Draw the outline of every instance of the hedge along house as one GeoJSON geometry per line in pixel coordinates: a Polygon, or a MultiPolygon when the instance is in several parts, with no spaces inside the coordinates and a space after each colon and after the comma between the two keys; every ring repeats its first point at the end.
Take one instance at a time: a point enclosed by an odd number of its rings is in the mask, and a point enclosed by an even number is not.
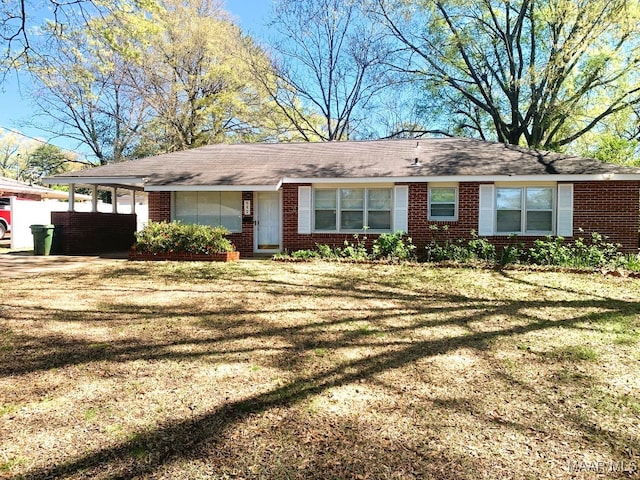
{"type": "Polygon", "coordinates": [[[447,226],[446,235],[453,240],[470,237],[473,231],[497,245],[508,244],[510,236],[517,235],[525,244],[543,236],[554,235],[570,238],[597,232],[620,244],[625,252],[636,252],[639,246],[640,170],[582,158],[469,139],[454,138],[315,143],[214,145],[99,167],[49,178],[52,183],[83,185],[106,185],[145,190],[149,195],[149,219],[155,221],[173,221],[226,226],[242,257],[316,247],[317,243],[339,245],[366,229],[369,240],[384,232],[405,231],[419,248],[433,239],[433,225],[447,226]]]}

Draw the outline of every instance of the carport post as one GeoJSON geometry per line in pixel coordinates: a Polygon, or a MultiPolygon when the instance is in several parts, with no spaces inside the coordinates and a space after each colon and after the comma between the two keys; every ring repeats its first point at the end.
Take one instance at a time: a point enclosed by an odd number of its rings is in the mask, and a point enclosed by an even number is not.
{"type": "Polygon", "coordinates": [[[136,212],[136,192],[133,188],[131,191],[131,214],[135,214],[136,212]]]}
{"type": "Polygon", "coordinates": [[[98,209],[98,186],[93,184],[92,189],[92,213],[96,213],[98,209]]]}
{"type": "Polygon", "coordinates": [[[112,200],[112,213],[117,213],[117,187],[113,187],[112,200]]]}
{"type": "Polygon", "coordinates": [[[69,212],[73,212],[75,207],[75,183],[74,185],[73,183],[69,185],[69,192],[68,201],[69,205],[68,206],[68,210],[69,212]]]}

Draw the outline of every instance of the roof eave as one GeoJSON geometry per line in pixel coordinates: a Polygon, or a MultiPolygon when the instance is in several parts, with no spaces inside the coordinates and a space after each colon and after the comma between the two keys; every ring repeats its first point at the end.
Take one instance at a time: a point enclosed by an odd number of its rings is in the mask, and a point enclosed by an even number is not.
{"type": "Polygon", "coordinates": [[[285,177],[281,183],[312,183],[316,184],[327,183],[347,183],[351,184],[380,183],[387,183],[391,182],[400,183],[456,182],[478,182],[483,183],[506,182],[550,181],[561,182],[592,181],[640,181],[640,174],[629,174],[602,173],[598,174],[550,174],[528,175],[446,175],[387,177],[331,177],[321,178],[313,177],[301,178],[285,177]]]}
{"type": "Polygon", "coordinates": [[[136,190],[143,190],[146,179],[145,177],[135,176],[126,176],[102,177],[98,176],[94,177],[90,176],[49,176],[42,179],[43,183],[63,185],[83,185],[125,188],[136,190]]]}
{"type": "Polygon", "coordinates": [[[267,192],[272,191],[277,191],[281,188],[282,182],[281,181],[274,185],[174,185],[170,184],[166,185],[159,185],[147,184],[144,189],[148,192],[179,191],[263,191],[267,192]]]}

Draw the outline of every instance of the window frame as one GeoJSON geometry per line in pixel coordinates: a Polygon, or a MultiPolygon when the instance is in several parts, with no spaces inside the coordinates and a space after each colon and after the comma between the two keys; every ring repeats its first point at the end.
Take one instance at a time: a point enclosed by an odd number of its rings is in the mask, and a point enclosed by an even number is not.
{"type": "Polygon", "coordinates": [[[528,183],[526,184],[496,184],[494,187],[494,196],[493,200],[494,206],[494,234],[498,236],[506,236],[510,235],[527,236],[555,235],[557,227],[557,184],[547,184],[528,183]],[[500,189],[505,190],[520,190],[520,230],[499,231],[498,222],[498,211],[516,211],[513,209],[498,209],[498,193],[500,189]],[[528,189],[547,189],[551,191],[551,209],[540,209],[528,208],[527,203],[527,193],[528,189]],[[529,212],[540,211],[550,212],[551,220],[551,230],[527,230],[528,216],[529,212]]]}
{"type": "MultiPolygon", "coordinates": [[[[457,221],[459,214],[459,184],[455,183],[429,183],[428,187],[427,212],[427,219],[430,221],[457,221]],[[445,189],[454,188],[454,216],[436,216],[432,215],[432,189],[445,189]]],[[[438,202],[435,204],[442,204],[444,205],[452,203],[450,202],[438,202]]]]}
{"type": "Polygon", "coordinates": [[[372,185],[368,186],[356,185],[318,185],[312,187],[311,210],[312,217],[311,222],[313,233],[324,234],[354,233],[362,233],[365,226],[367,232],[376,233],[387,233],[392,232],[394,225],[394,190],[393,186],[385,184],[386,185],[372,185]],[[360,211],[355,209],[342,207],[341,190],[363,190],[363,228],[355,229],[341,228],[343,211],[360,211]],[[316,193],[319,191],[333,191],[336,199],[335,208],[335,224],[336,228],[332,230],[316,229],[316,214],[317,210],[327,211],[327,209],[316,209],[316,193]],[[388,210],[374,209],[370,209],[369,190],[384,190],[388,191],[390,205],[388,210]],[[377,229],[369,228],[369,212],[386,212],[389,211],[389,227],[385,229],[377,229]]]}

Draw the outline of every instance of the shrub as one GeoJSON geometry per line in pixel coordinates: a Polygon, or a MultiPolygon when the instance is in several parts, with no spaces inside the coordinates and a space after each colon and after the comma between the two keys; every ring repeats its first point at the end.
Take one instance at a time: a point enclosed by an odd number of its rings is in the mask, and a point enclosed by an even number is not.
{"type": "Polygon", "coordinates": [[[628,254],[628,255],[620,257],[617,262],[618,266],[630,271],[635,272],[640,272],[640,254],[628,254]]]}
{"type": "Polygon", "coordinates": [[[387,233],[381,234],[378,238],[374,240],[372,248],[372,257],[375,259],[384,259],[394,261],[403,261],[412,260],[415,256],[414,252],[416,248],[410,237],[405,237],[403,232],[399,231],[395,233],[387,233]]]}
{"type": "MultiPolygon", "coordinates": [[[[477,233],[473,229],[471,232],[471,240],[460,239],[453,241],[448,239],[443,241],[438,242],[433,234],[438,229],[432,225],[429,229],[432,231],[432,239],[430,243],[426,245],[426,257],[427,261],[451,261],[463,263],[475,261],[479,260],[485,262],[494,262],[496,258],[496,249],[488,240],[478,237],[477,233]]],[[[446,225],[442,229],[445,233],[447,230],[446,225]]]]}
{"type": "Polygon", "coordinates": [[[475,230],[471,230],[471,239],[468,243],[468,250],[472,253],[474,257],[480,260],[494,262],[496,257],[496,249],[494,245],[484,238],[480,238],[475,230]]]}
{"type": "MultiPolygon", "coordinates": [[[[620,245],[607,242],[606,237],[594,232],[588,242],[582,237],[577,238],[573,243],[565,243],[564,237],[554,237],[548,236],[544,239],[536,240],[527,253],[527,260],[531,263],[543,265],[551,265],[571,267],[584,267],[595,268],[610,265],[618,265],[625,262],[625,257],[618,251],[620,245]]],[[[630,263],[633,263],[633,259],[629,258],[630,263]]]]}
{"type": "Polygon", "coordinates": [[[339,255],[328,245],[324,244],[316,244],[316,247],[320,258],[327,259],[333,259],[338,258],[339,255]]]}
{"type": "Polygon", "coordinates": [[[433,241],[426,245],[426,260],[434,262],[450,261],[459,262],[467,262],[471,260],[473,256],[464,240],[460,239],[456,241],[447,240],[442,242],[433,241]]]}
{"type": "Polygon", "coordinates": [[[519,262],[523,256],[524,252],[524,247],[522,242],[517,242],[517,236],[513,234],[509,236],[509,243],[503,247],[499,260],[499,264],[503,266],[506,265],[519,262]]]}
{"type": "Polygon", "coordinates": [[[614,263],[618,260],[621,255],[619,251],[620,245],[611,243],[606,241],[608,237],[602,235],[596,232],[592,232],[589,244],[583,238],[579,237],[574,243],[574,256],[578,266],[599,267],[614,263]]]}
{"type": "Polygon", "coordinates": [[[344,247],[334,249],[338,257],[359,261],[368,260],[369,255],[366,249],[366,244],[367,236],[360,238],[359,234],[354,234],[353,237],[354,241],[349,243],[348,239],[344,241],[344,247]]]}
{"type": "Polygon", "coordinates": [[[320,258],[320,256],[319,251],[306,249],[307,250],[298,250],[291,253],[291,258],[296,259],[309,259],[320,258]]]}
{"type": "Polygon", "coordinates": [[[556,237],[547,236],[544,240],[540,239],[535,240],[533,246],[527,251],[527,258],[530,263],[541,265],[560,265],[558,266],[569,265],[572,261],[573,253],[571,247],[564,244],[564,238],[560,236],[556,237]]]}
{"type": "Polygon", "coordinates": [[[208,254],[235,251],[234,246],[226,236],[229,232],[223,227],[214,227],[201,225],[185,224],[178,222],[149,222],[142,231],[136,233],[136,242],[133,248],[142,253],[181,253],[208,254]]]}

